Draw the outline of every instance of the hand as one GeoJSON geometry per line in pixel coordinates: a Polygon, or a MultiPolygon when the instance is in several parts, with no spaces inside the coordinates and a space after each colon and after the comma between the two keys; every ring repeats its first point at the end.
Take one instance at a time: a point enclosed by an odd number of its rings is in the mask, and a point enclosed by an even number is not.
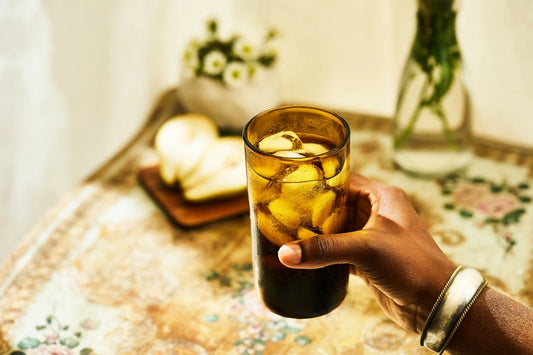
{"type": "Polygon", "coordinates": [[[420,333],[430,311],[439,294],[456,267],[437,245],[429,233],[404,192],[398,188],[369,180],[359,175],[351,174],[350,179],[350,207],[354,209],[353,215],[355,219],[354,230],[350,232],[330,235],[318,235],[308,239],[286,244],[281,247],[278,254],[281,262],[288,267],[311,269],[339,263],[351,263],[353,273],[363,279],[370,288],[383,311],[395,322],[407,329],[420,333]]]}

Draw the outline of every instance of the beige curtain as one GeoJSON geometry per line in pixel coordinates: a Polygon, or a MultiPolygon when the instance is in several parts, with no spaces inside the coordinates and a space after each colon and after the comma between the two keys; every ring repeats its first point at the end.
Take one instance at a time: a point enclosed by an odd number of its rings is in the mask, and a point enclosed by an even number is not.
{"type": "MultiPolygon", "coordinates": [[[[0,263],[52,204],[126,142],[142,124],[155,100],[162,91],[177,84],[180,54],[189,38],[203,35],[205,20],[211,16],[218,17],[223,34],[238,32],[254,37],[262,34],[267,27],[275,25],[281,32],[279,69],[282,99],[287,102],[310,102],[320,105],[390,116],[393,111],[399,75],[413,35],[415,0],[275,0],[261,1],[239,0],[90,0],[1,0],[0,8],[0,263]]],[[[463,0],[459,25],[460,39],[470,76],[476,133],[510,142],[533,146],[533,100],[533,0],[463,0]]]]}

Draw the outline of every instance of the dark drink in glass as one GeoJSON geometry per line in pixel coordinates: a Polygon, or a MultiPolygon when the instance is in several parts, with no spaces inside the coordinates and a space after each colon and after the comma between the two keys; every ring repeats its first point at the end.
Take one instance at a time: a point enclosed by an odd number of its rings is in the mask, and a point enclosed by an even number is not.
{"type": "Polygon", "coordinates": [[[342,118],[331,112],[308,106],[287,106],[266,111],[254,117],[245,127],[243,133],[246,155],[248,186],[251,216],[252,246],[255,279],[262,300],[269,309],[282,316],[293,318],[303,318],[316,317],[327,313],[336,308],[345,298],[349,272],[349,265],[341,264],[313,270],[300,270],[287,268],[278,261],[277,253],[280,246],[291,241],[309,238],[317,234],[331,234],[345,231],[348,223],[347,200],[349,177],[349,127],[342,118]]]}

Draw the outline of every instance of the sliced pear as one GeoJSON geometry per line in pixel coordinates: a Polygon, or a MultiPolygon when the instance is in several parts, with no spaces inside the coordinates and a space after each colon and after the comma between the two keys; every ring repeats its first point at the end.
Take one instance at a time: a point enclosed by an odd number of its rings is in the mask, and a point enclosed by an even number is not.
{"type": "Polygon", "coordinates": [[[263,138],[258,144],[258,149],[264,152],[269,153],[273,153],[278,151],[297,150],[302,149],[302,141],[295,132],[289,131],[282,131],[277,133],[263,138]]]}
{"type": "Polygon", "coordinates": [[[208,117],[200,114],[191,114],[178,115],[166,121],[158,130],[155,137],[155,147],[160,159],[160,173],[164,182],[169,185],[174,185],[178,183],[193,170],[200,161],[213,142],[219,137],[218,129],[214,122],[208,117]]]}
{"type": "Polygon", "coordinates": [[[241,136],[229,136],[222,137],[213,142],[205,154],[203,158],[193,171],[182,180],[182,186],[185,199],[196,202],[230,196],[245,191],[247,186],[246,177],[246,171],[243,145],[241,136]]]}

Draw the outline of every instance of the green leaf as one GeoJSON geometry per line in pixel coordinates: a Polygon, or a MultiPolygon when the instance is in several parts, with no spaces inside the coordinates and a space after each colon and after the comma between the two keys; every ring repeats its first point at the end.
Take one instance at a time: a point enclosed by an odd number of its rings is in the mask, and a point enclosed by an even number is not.
{"type": "Polygon", "coordinates": [[[93,354],[93,350],[90,348],[85,348],[81,349],[79,354],[82,355],[88,355],[93,354]]]}
{"type": "Polygon", "coordinates": [[[21,349],[26,350],[24,349],[29,349],[38,347],[41,343],[41,341],[35,338],[30,337],[26,337],[17,344],[18,348],[21,349]]]}
{"type": "Polygon", "coordinates": [[[77,339],[70,337],[68,338],[64,338],[60,340],[60,344],[61,344],[68,347],[69,348],[73,348],[79,345],[79,341],[77,339]]]}
{"type": "Polygon", "coordinates": [[[463,210],[459,211],[460,216],[464,218],[469,218],[473,217],[473,213],[467,210],[463,210]]]}
{"type": "Polygon", "coordinates": [[[202,276],[204,276],[207,281],[213,280],[219,277],[219,275],[216,271],[212,270],[211,270],[207,272],[202,276]]]}
{"type": "Polygon", "coordinates": [[[311,343],[312,342],[310,338],[304,335],[303,335],[296,337],[295,340],[296,343],[301,346],[305,346],[311,343]]]}
{"type": "Polygon", "coordinates": [[[489,217],[485,219],[485,223],[490,223],[497,224],[501,222],[501,220],[497,218],[491,217],[489,217]]]}
{"type": "Polygon", "coordinates": [[[43,330],[47,328],[47,326],[43,325],[38,325],[40,326],[36,326],[35,328],[38,332],[39,331],[43,330]]]}
{"type": "Polygon", "coordinates": [[[519,209],[514,210],[503,216],[502,221],[506,225],[510,223],[515,223],[519,222],[521,215],[525,213],[525,211],[523,208],[519,208],[519,209]]]}
{"type": "Polygon", "coordinates": [[[444,203],[444,208],[448,210],[453,210],[455,207],[456,206],[452,203],[446,203],[445,205],[444,203]]]}
{"type": "Polygon", "coordinates": [[[219,320],[219,316],[215,314],[209,314],[204,317],[204,321],[211,323],[213,322],[217,322],[219,320]]]}
{"type": "Polygon", "coordinates": [[[288,333],[298,333],[302,330],[300,328],[292,327],[291,327],[287,325],[288,326],[284,326],[283,329],[285,331],[288,333]]]}
{"type": "Polygon", "coordinates": [[[506,186],[506,184],[497,184],[491,183],[491,192],[495,193],[499,193],[499,192],[503,191],[506,186]]]}
{"type": "Polygon", "coordinates": [[[474,183],[484,183],[485,181],[485,179],[481,177],[475,177],[471,179],[471,182],[474,183]]]}
{"type": "Polygon", "coordinates": [[[526,203],[530,203],[532,199],[530,198],[532,197],[526,196],[521,196],[520,199],[520,201],[526,203]]]}
{"type": "Polygon", "coordinates": [[[529,184],[525,182],[524,183],[520,183],[518,186],[519,189],[527,189],[529,188],[529,184]]]}
{"type": "Polygon", "coordinates": [[[9,354],[10,355],[25,355],[25,353],[21,351],[14,351],[9,354]]]}

